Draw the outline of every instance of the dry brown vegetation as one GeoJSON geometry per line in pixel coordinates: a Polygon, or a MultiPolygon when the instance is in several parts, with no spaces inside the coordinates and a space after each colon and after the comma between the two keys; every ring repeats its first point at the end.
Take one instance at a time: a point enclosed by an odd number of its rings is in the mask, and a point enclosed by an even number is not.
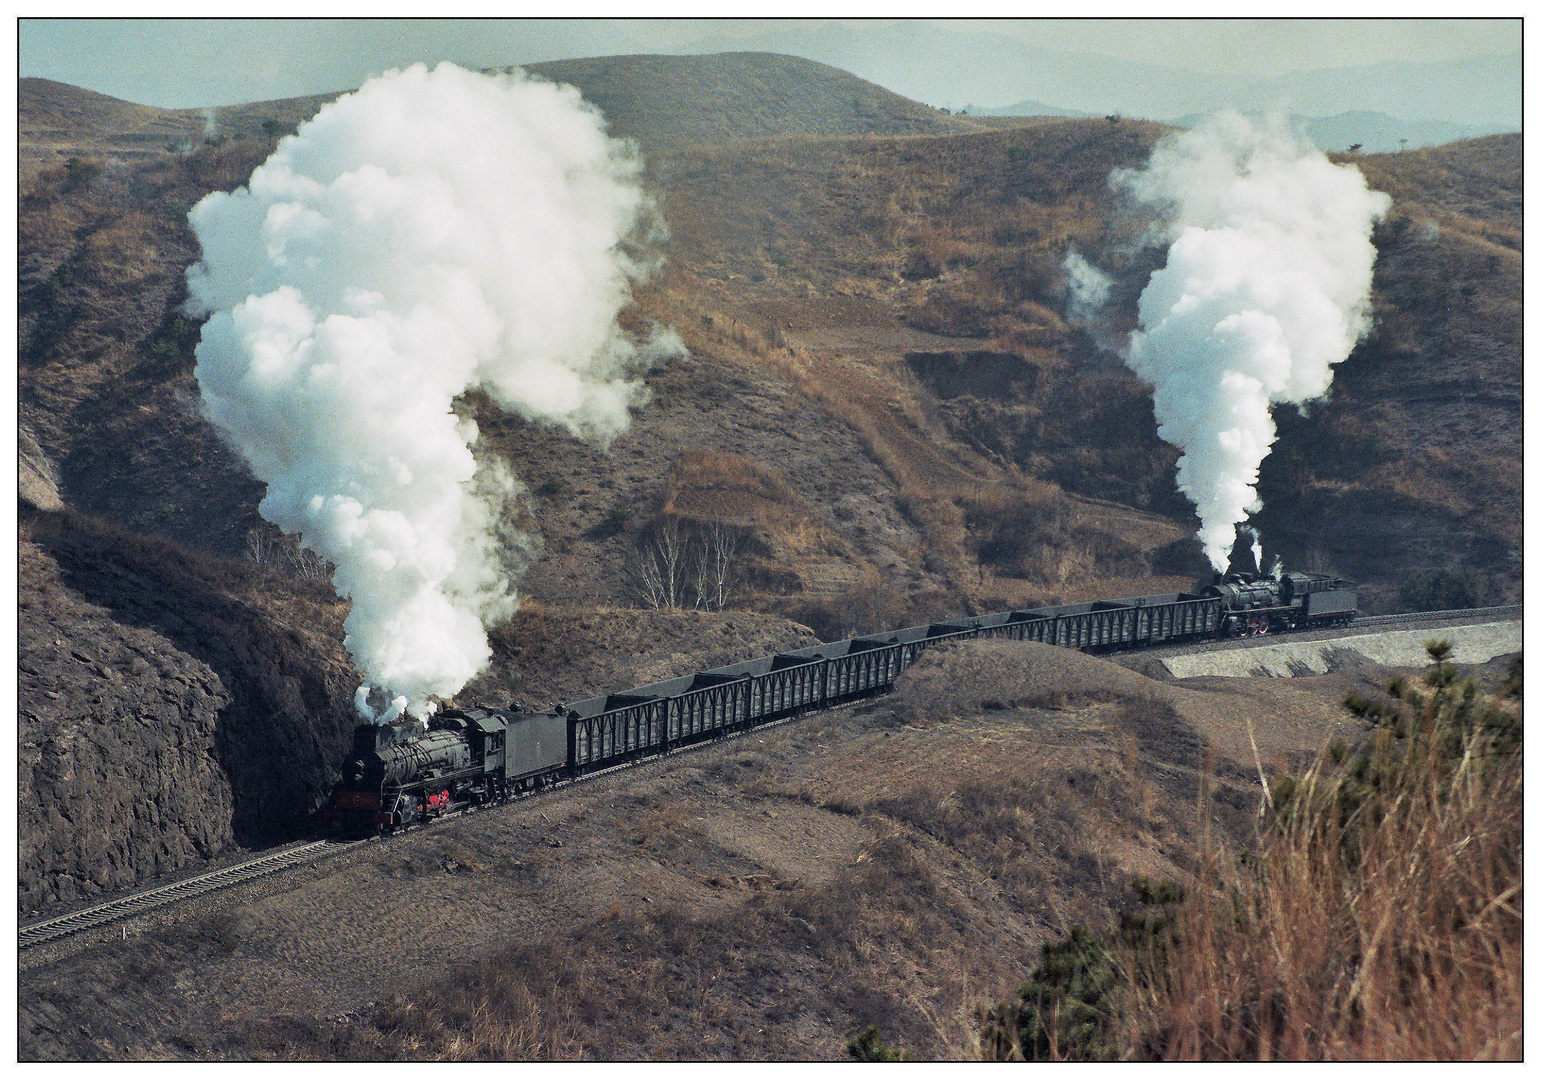
{"type": "Polygon", "coordinates": [[[1506,684],[1492,697],[1444,660],[1449,644],[1433,643],[1423,692],[1399,678],[1380,696],[1349,695],[1348,705],[1372,724],[1360,749],[1333,739],[1299,777],[1277,774],[1261,803],[1258,846],[1240,854],[1220,843],[1209,847],[1197,873],[1177,887],[1144,891],[1162,914],[1125,919],[1110,945],[1080,931],[1050,949],[1017,1001],[992,1013],[985,1040],[992,1056],[1013,1058],[1191,1060],[1520,1060],[1523,1028],[1522,757],[1518,659],[1506,684]]]}
{"type": "Polygon", "coordinates": [[[1518,703],[1511,699],[1483,703],[1474,682],[1458,683],[1453,665],[1437,663],[1424,676],[1432,689],[1420,695],[1398,681],[1392,691],[1409,702],[1402,710],[1355,700],[1376,722],[1369,747],[1356,755],[1335,744],[1297,781],[1276,784],[1270,798],[1271,823],[1254,866],[1233,870],[1231,895],[1201,889],[1175,920],[1173,949],[1144,973],[1150,984],[1133,1009],[1139,1052],[1165,1058],[1517,1061],[1522,1057],[1523,940],[1521,848],[1524,808],[1518,703]]]}
{"type": "Polygon", "coordinates": [[[927,1041],[919,1050],[930,1058],[972,1057],[964,1003],[978,993],[977,974],[954,962],[958,951],[979,949],[978,933],[950,916],[952,887],[918,854],[907,835],[891,828],[864,849],[859,863],[819,890],[770,875],[716,877],[714,888],[738,893],[744,901],[723,916],[702,916],[673,905],[612,913],[564,934],[502,950],[423,994],[389,1001],[363,1026],[337,1036],[329,1051],[341,1057],[392,1060],[622,1060],[643,1053],[656,1060],[778,1059],[788,1056],[786,1029],[826,1029],[847,1015],[882,1017],[909,1030],[942,1027],[955,1041],[927,1041]],[[898,997],[891,988],[895,966],[920,964],[921,993],[898,997]],[[811,981],[825,981],[824,1008],[811,1014],[799,988],[811,981]]]}
{"type": "MultiPolygon", "coordinates": [[[[757,373],[774,372],[797,394],[803,411],[853,432],[864,453],[880,466],[901,511],[918,532],[918,544],[899,552],[905,561],[928,572],[956,606],[1004,606],[1047,595],[1093,594],[1113,577],[1138,578],[1152,574],[1151,552],[1186,535],[1180,526],[1135,527],[1131,521],[1094,512],[1051,480],[1036,478],[989,448],[959,443],[949,422],[930,405],[898,347],[904,332],[884,350],[860,356],[807,344],[795,325],[800,317],[821,328],[825,306],[835,309],[835,319],[876,319],[869,306],[828,302],[775,306],[776,317],[795,326],[768,336],[754,331],[747,322],[671,287],[649,301],[666,309],[692,349],[707,350],[757,373]],[[1002,558],[991,546],[999,530],[1011,528],[1013,515],[1019,524],[1041,517],[1059,523],[1047,548],[1027,558],[1002,558]]],[[[852,546],[850,524],[802,506],[782,491],[776,498],[797,508],[792,516],[781,514],[781,529],[765,528],[763,538],[770,548],[787,548],[776,569],[804,577],[799,604],[849,592],[870,576],[858,531],[852,546]],[[844,569],[827,565],[833,556],[844,569]]],[[[739,481],[724,485],[722,475],[698,481],[712,493],[670,495],[681,506],[730,521],[764,503],[752,475],[767,471],[763,463],[738,461],[739,481]]],[[[676,483],[687,487],[698,480],[683,472],[676,463],[676,483]]],[[[894,330],[879,331],[880,336],[895,339],[894,330]]]]}

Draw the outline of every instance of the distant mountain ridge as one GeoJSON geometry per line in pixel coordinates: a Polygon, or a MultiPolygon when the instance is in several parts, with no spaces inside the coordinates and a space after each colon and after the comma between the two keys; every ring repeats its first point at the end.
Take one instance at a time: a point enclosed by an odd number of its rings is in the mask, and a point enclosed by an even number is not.
{"type": "MultiPolygon", "coordinates": [[[[1381,112],[1355,110],[1327,116],[1289,115],[1290,124],[1310,138],[1313,144],[1325,151],[1344,151],[1352,147],[1364,153],[1384,153],[1426,148],[1493,135],[1512,133],[1510,128],[1431,121],[1405,121],[1381,112]]],[[[1023,101],[1008,105],[990,108],[971,104],[958,111],[958,115],[979,118],[1039,117],[1085,118],[1094,114],[1061,108],[1038,101],[1023,101]]],[[[1192,113],[1170,120],[1173,127],[1192,128],[1206,113],[1192,113]]]]}
{"type": "Polygon", "coordinates": [[[1082,118],[1092,115],[1083,111],[1062,108],[1039,101],[1021,101],[1008,105],[993,107],[980,106],[971,103],[958,111],[958,115],[982,117],[1049,116],[1075,118],[1082,118]]]}
{"type": "Polygon", "coordinates": [[[707,38],[695,43],[687,51],[712,51],[730,47],[807,57],[856,74],[913,99],[941,106],[958,107],[961,103],[1034,99],[1095,115],[1117,112],[1154,118],[1205,106],[1206,77],[1139,62],[1120,62],[1040,48],[997,34],[961,34],[913,20],[893,24],[855,27],[835,23],[777,31],[740,39],[707,38]],[[1194,102],[1192,106],[1166,110],[1165,101],[1194,102]]]}
{"type": "Polygon", "coordinates": [[[855,26],[833,23],[786,29],[741,39],[709,38],[695,42],[687,51],[753,49],[807,57],[849,71],[914,100],[956,108],[968,103],[1036,101],[1087,115],[1119,114],[1163,121],[1227,106],[1247,109],[1287,108],[1290,112],[1326,116],[1349,111],[1377,111],[1404,121],[1471,125],[1482,133],[1520,130],[1522,67],[1519,53],[1442,62],[1416,62],[1324,69],[1249,82],[1091,54],[1062,52],[993,33],[962,34],[926,22],[902,20],[892,24],[855,26]]]}
{"type": "Polygon", "coordinates": [[[1520,57],[1484,56],[1460,61],[1393,64],[1388,63],[1296,73],[1253,86],[1251,107],[1267,107],[1284,102],[1292,112],[1329,116],[1345,111],[1375,111],[1406,121],[1461,124],[1484,128],[1494,133],[1521,131],[1522,74],[1520,57]]]}
{"type": "MultiPolygon", "coordinates": [[[[1294,125],[1308,135],[1316,146],[1326,151],[1343,151],[1356,145],[1364,153],[1385,153],[1438,146],[1492,135],[1512,133],[1512,129],[1434,121],[1406,121],[1375,111],[1350,111],[1328,116],[1290,116],[1294,125]]],[[[1198,117],[1183,117],[1173,122],[1178,126],[1190,126],[1198,117]]]]}

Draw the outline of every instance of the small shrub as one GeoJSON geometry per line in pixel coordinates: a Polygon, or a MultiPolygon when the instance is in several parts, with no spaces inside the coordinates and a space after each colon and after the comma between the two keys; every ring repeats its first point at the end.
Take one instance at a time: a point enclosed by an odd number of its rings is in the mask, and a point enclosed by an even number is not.
{"type": "Polygon", "coordinates": [[[826,599],[811,599],[800,602],[787,611],[788,617],[807,626],[823,641],[836,641],[863,634],[883,632],[904,626],[913,616],[909,599],[887,583],[879,580],[872,580],[855,586],[836,596],[826,599]]]}
{"type": "Polygon", "coordinates": [[[584,533],[584,538],[596,541],[610,539],[625,530],[634,513],[634,506],[623,502],[614,505],[600,521],[584,533]]]}
{"type": "Polygon", "coordinates": [[[988,1056],[996,1060],[1056,1061],[1107,1061],[1119,1057],[1114,1028],[1113,1001],[1123,976],[1112,951],[1100,938],[1076,926],[1064,940],[1043,945],[1042,960],[1020,992],[1017,1004],[997,1009],[987,1016],[984,1042],[988,1056]]]}
{"type": "Polygon", "coordinates": [[[65,179],[64,190],[72,191],[85,185],[101,175],[103,168],[99,162],[87,160],[76,157],[70,157],[65,163],[65,179]]]}
{"type": "Polygon", "coordinates": [[[883,1041],[880,1036],[879,1027],[871,1026],[861,1034],[848,1041],[846,1049],[852,1059],[861,1062],[902,1062],[912,1060],[907,1052],[883,1041]]]}

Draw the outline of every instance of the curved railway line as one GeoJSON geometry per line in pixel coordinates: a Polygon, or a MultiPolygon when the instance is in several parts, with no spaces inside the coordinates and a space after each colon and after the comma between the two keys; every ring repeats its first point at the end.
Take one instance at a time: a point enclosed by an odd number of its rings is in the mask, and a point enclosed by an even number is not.
{"type": "Polygon", "coordinates": [[[139,893],[119,898],[19,928],[18,949],[25,949],[148,911],[165,904],[225,888],[333,854],[352,843],[328,840],[317,840],[267,853],[255,859],[202,874],[139,893]]]}
{"type": "Polygon", "coordinates": [[[1286,642],[1306,642],[1356,636],[1365,632],[1390,632],[1461,625],[1517,618],[1522,614],[1522,604],[1487,608],[1422,612],[1359,617],[1350,626],[1292,632],[1286,635],[1270,634],[1229,639],[1178,643],[1111,654],[1109,658],[1121,661],[1127,657],[1156,660],[1171,656],[1251,648],[1286,642]]]}
{"type": "MultiPolygon", "coordinates": [[[[291,845],[229,866],[26,925],[18,929],[18,949],[22,951],[145,913],[162,906],[250,882],[274,873],[308,864],[369,844],[379,844],[387,841],[374,837],[359,839],[321,839],[291,845]]],[[[553,783],[539,790],[521,793],[493,806],[464,808],[438,820],[449,820],[497,809],[606,777],[664,758],[700,751],[746,735],[759,733],[800,719],[803,714],[796,714],[740,731],[730,732],[715,740],[681,746],[553,783]]],[[[860,703],[847,702],[824,711],[832,712],[860,703]]]]}
{"type": "MultiPolygon", "coordinates": [[[[294,844],[236,864],[19,927],[18,949],[25,950],[144,913],[161,906],[252,881],[300,865],[313,863],[379,840],[345,840],[321,839],[294,844]]],[[[1322,638],[1351,636],[1365,629],[1396,629],[1441,624],[1456,624],[1514,617],[1523,613],[1520,604],[1500,607],[1376,616],[1358,618],[1351,626],[1311,632],[1298,636],[1322,638]]],[[[740,731],[728,733],[718,739],[674,748],[555,783],[540,791],[524,793],[500,805],[504,806],[594,780],[666,757],[698,751],[731,739],[777,727],[800,718],[800,713],[740,731]]],[[[1265,635],[1221,643],[1208,643],[1210,648],[1242,648],[1270,643],[1278,638],[1265,635]]],[[[482,812],[491,808],[465,809],[449,817],[482,812]]],[[[847,702],[830,710],[850,707],[857,702],[847,702]]],[[[1188,643],[1183,649],[1191,652],[1197,643],[1188,643]]]]}

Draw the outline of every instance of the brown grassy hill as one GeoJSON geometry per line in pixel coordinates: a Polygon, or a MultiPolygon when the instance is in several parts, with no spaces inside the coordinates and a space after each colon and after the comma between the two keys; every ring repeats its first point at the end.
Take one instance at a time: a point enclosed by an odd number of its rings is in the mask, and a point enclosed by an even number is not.
{"type": "Polygon", "coordinates": [[[1258,808],[1256,771],[1237,713],[1279,718],[1261,751],[1270,762],[1290,759],[1342,726],[1341,694],[1365,679],[1348,674],[1304,680],[1232,680],[1206,688],[1158,684],[1105,661],[1034,644],[984,643],[929,653],[908,672],[897,696],[818,716],[540,798],[416,832],[124,927],[22,955],[17,1043],[24,1058],[318,1059],[841,1060],[847,1041],[870,1026],[917,1057],[961,1059],[979,1053],[980,1014],[1020,985],[1042,945],[1076,924],[1103,929],[1136,903],[1131,879],[1184,880],[1199,869],[1205,836],[1244,836],[1258,808]]]}
{"type": "Polygon", "coordinates": [[[1338,370],[1331,399],[1302,416],[1289,409],[1281,413],[1281,444],[1263,466],[1260,489],[1266,505],[1260,520],[1266,535],[1306,545],[1314,528],[1328,560],[1349,577],[1392,581],[1414,569],[1466,567],[1490,582],[1493,596],[1518,597],[1522,535],[1522,236],[1520,172],[1524,139],[1516,133],[1357,161],[1372,186],[1392,194],[1394,207],[1377,233],[1373,332],[1338,370]]]}
{"type": "Polygon", "coordinates": [[[179,112],[136,104],[52,80],[22,77],[18,85],[18,138],[20,183],[23,189],[44,169],[62,166],[68,157],[137,157],[162,153],[169,144],[201,135],[202,124],[179,112]]]}
{"type": "Polygon", "coordinates": [[[319,95],[219,108],[171,110],[132,103],[63,83],[34,77],[19,79],[19,183],[24,192],[46,171],[62,167],[71,158],[112,168],[170,154],[187,154],[211,142],[265,137],[291,130],[337,94],[319,95]]]}
{"type": "Polygon", "coordinates": [[[934,134],[972,130],[972,123],[909,100],[843,71],[798,57],[762,53],[726,53],[700,56],[612,56],[531,64],[527,70],[554,81],[575,86],[606,115],[612,134],[635,138],[650,152],[680,143],[711,144],[791,135],[934,134]]]}
{"type": "MultiPolygon", "coordinates": [[[[668,277],[639,304],[685,333],[694,360],[658,377],[656,404],[610,459],[585,454],[570,441],[518,430],[509,450],[547,492],[549,556],[531,580],[537,596],[622,601],[621,563],[652,515],[612,521],[611,507],[702,507],[665,490],[681,453],[722,446],[754,469],[795,465],[776,529],[762,526],[752,577],[771,598],[845,593],[889,580],[903,593],[934,593],[964,607],[1090,590],[1139,591],[1120,582],[1202,570],[1184,536],[1192,520],[1171,479],[1175,451],[1156,440],[1146,391],[1064,319],[1060,261],[1068,244],[1102,255],[1127,238],[1106,191],[1109,170],[1140,161],[1162,129],[1133,121],[1049,120],[989,132],[890,96],[874,108],[846,109],[850,77],[787,57],[731,56],[570,61],[545,73],[582,83],[611,105],[617,130],[662,132],[652,172],[675,236],[668,277]],[[958,130],[951,135],[809,136],[808,131],[958,130]],[[614,493],[600,501],[563,498],[568,490],[614,493]]],[[[1302,418],[1282,412],[1283,439],[1263,470],[1266,536],[1291,564],[1334,568],[1366,581],[1372,604],[1386,605],[1398,579],[1415,568],[1467,563],[1500,595],[1514,593],[1518,536],[1518,136],[1504,136],[1428,151],[1362,159],[1374,182],[1399,200],[1382,237],[1374,337],[1341,367],[1333,401],[1302,418]]],[[[273,145],[267,135],[325,98],[223,109],[231,136],[186,153],[147,150],[135,163],[43,173],[20,205],[21,409],[72,505],[212,550],[235,555],[254,526],[254,486],[187,408],[193,327],[176,315],[183,267],[195,256],[182,216],[204,190],[238,184],[273,145]]],[[[141,108],[34,80],[24,98],[23,139],[123,140],[151,122],[141,108]]],[[[1148,263],[1120,270],[1126,322],[1148,263]]]]}
{"type": "MultiPolygon", "coordinates": [[[[805,369],[812,355],[831,361],[831,399],[855,360],[886,369],[889,391],[942,423],[951,439],[1063,491],[1160,512],[1183,524],[1188,512],[1171,479],[1175,452],[1156,440],[1146,392],[1123,368],[1064,321],[1060,259],[1070,243],[1112,269],[1125,327],[1151,265],[1116,256],[1129,234],[1106,192],[1108,170],[1140,160],[1160,131],[1151,125],[1069,120],[986,134],[907,140],[795,140],[692,151],[671,158],[663,182],[677,240],[675,265],[700,278],[686,287],[708,293],[805,369]]],[[[1363,159],[1368,178],[1398,199],[1378,239],[1374,334],[1341,366],[1330,402],[1278,413],[1282,436],[1262,475],[1264,542],[1290,564],[1336,570],[1363,581],[1372,606],[1393,604],[1397,583],[1414,569],[1465,566],[1487,581],[1492,596],[1517,595],[1520,515],[1519,439],[1521,398],[1518,136],[1501,136],[1423,152],[1363,159]]],[[[975,537],[975,545],[999,553],[998,535],[975,537]]]]}
{"type": "Polygon", "coordinates": [[[1061,263],[1066,245],[1100,246],[1112,211],[1105,181],[1110,170],[1139,162],[1162,131],[1156,124],[1058,121],[1001,132],[906,140],[799,140],[681,154],[666,175],[666,213],[675,231],[676,265],[703,279],[715,296],[797,350],[883,366],[901,396],[914,400],[952,439],[1041,481],[1141,508],[1184,513],[1168,475],[1176,454],[1157,440],[1146,394],[1121,366],[1095,354],[1063,318],[1061,263]]]}
{"type": "Polygon", "coordinates": [[[49,169],[20,199],[18,273],[19,410],[56,472],[65,503],[136,529],[226,555],[241,551],[260,491],[189,404],[197,394],[191,375],[197,328],[178,313],[186,294],[182,273],[198,256],[185,214],[206,191],[238,185],[272,148],[270,141],[240,140],[183,154],[162,151],[110,168],[49,169]]]}

